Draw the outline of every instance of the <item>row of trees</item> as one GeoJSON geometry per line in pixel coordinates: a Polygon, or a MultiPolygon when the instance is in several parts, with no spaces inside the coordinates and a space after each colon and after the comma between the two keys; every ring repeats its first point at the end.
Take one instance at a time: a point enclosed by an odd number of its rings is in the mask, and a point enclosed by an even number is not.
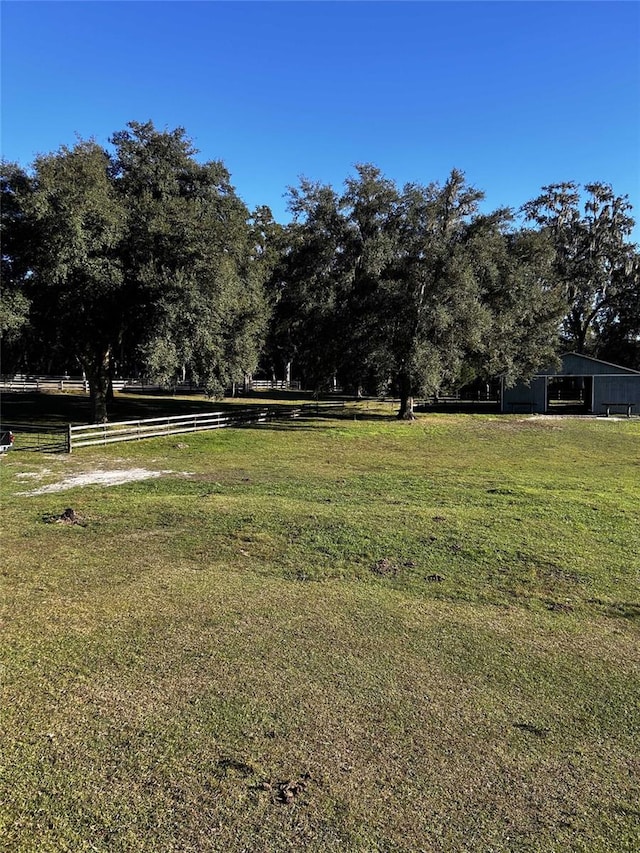
{"type": "Polygon", "coordinates": [[[413,396],[454,388],[472,380],[503,374],[510,383],[553,361],[561,346],[640,366],[640,303],[638,251],[628,240],[633,225],[628,202],[605,184],[587,185],[582,196],[574,183],[549,186],[523,209],[524,227],[505,209],[482,215],[478,207],[484,196],[455,169],[444,183],[396,185],[372,165],[360,165],[339,194],[333,187],[304,180],[288,192],[293,221],[286,228],[275,223],[267,206],[250,212],[232,188],[229,175],[222,162],[199,163],[183,129],[160,132],[151,124],[132,123],[112,137],[109,151],[90,140],[37,158],[30,169],[4,163],[2,173],[3,369],[28,371],[82,368],[89,380],[95,421],[106,419],[111,375],[141,373],[169,385],[187,377],[215,396],[260,368],[281,377],[291,363],[306,387],[320,389],[335,381],[355,392],[393,391],[401,397],[400,416],[411,417],[413,396]]]}

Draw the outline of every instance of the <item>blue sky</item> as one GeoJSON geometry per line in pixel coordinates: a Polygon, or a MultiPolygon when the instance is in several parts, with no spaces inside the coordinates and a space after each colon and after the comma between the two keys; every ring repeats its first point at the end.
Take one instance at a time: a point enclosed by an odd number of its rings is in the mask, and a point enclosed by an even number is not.
{"type": "Polygon", "coordinates": [[[279,222],[288,220],[284,193],[301,175],[340,187],[357,162],[373,162],[397,182],[443,180],[454,166],[486,194],[485,209],[519,205],[538,194],[544,184],[565,180],[610,182],[618,194],[628,194],[640,221],[640,4],[631,2],[154,2],[38,2],[2,0],[2,151],[5,158],[28,165],[36,154],[74,143],[77,134],[103,143],[130,120],[153,120],[158,128],[184,126],[204,159],[223,159],[241,196],[250,207],[268,203],[279,222]]]}

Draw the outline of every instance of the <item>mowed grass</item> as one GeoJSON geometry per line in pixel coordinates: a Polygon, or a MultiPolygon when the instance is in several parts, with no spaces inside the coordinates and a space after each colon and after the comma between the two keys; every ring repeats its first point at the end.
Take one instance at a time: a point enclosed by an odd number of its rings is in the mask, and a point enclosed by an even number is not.
{"type": "Polygon", "coordinates": [[[2,602],[2,849],[14,851],[386,851],[636,851],[640,849],[638,642],[640,542],[640,422],[431,415],[409,425],[351,408],[344,419],[290,422],[80,450],[71,456],[10,452],[0,462],[3,489],[2,602]],[[142,467],[166,473],[155,479],[109,487],[92,485],[36,496],[18,494],[81,472],[142,467]],[[66,507],[73,507],[83,524],[53,523],[66,507]]]}

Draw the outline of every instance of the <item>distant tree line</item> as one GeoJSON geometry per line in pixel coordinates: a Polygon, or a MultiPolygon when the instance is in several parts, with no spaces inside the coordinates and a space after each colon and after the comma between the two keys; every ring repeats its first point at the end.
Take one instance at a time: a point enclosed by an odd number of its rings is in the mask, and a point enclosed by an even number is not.
{"type": "Polygon", "coordinates": [[[90,386],[93,420],[106,420],[113,375],[142,375],[169,386],[189,379],[214,397],[259,371],[280,380],[292,370],[307,388],[319,390],[338,385],[355,393],[393,393],[401,398],[400,417],[412,417],[414,396],[452,391],[474,380],[504,375],[508,384],[526,378],[565,350],[576,350],[640,369],[640,265],[637,247],[628,241],[634,224],[626,197],[616,196],[609,184],[553,184],[522,207],[520,221],[509,208],[480,214],[483,193],[466,182],[464,174],[454,169],[444,183],[396,185],[371,164],[358,165],[341,190],[304,179],[288,193],[293,222],[283,227],[264,205],[251,212],[237,195],[222,161],[200,163],[184,129],[158,131],[151,123],[132,122],[111,137],[109,150],[90,140],[37,157],[28,169],[14,163],[2,163],[2,300],[0,315],[3,372],[85,372],[90,386]]]}

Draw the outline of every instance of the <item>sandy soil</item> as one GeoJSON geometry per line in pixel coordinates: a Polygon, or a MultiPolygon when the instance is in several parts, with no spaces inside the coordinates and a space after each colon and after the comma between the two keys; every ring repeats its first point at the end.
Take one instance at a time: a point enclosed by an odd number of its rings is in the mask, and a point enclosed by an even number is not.
{"type": "Polygon", "coordinates": [[[98,485],[109,486],[156,478],[173,472],[165,470],[155,471],[142,468],[133,468],[131,469],[121,469],[109,471],[101,470],[96,470],[68,477],[56,483],[45,485],[29,491],[17,493],[26,496],[33,496],[59,492],[80,486],[98,485]]]}

